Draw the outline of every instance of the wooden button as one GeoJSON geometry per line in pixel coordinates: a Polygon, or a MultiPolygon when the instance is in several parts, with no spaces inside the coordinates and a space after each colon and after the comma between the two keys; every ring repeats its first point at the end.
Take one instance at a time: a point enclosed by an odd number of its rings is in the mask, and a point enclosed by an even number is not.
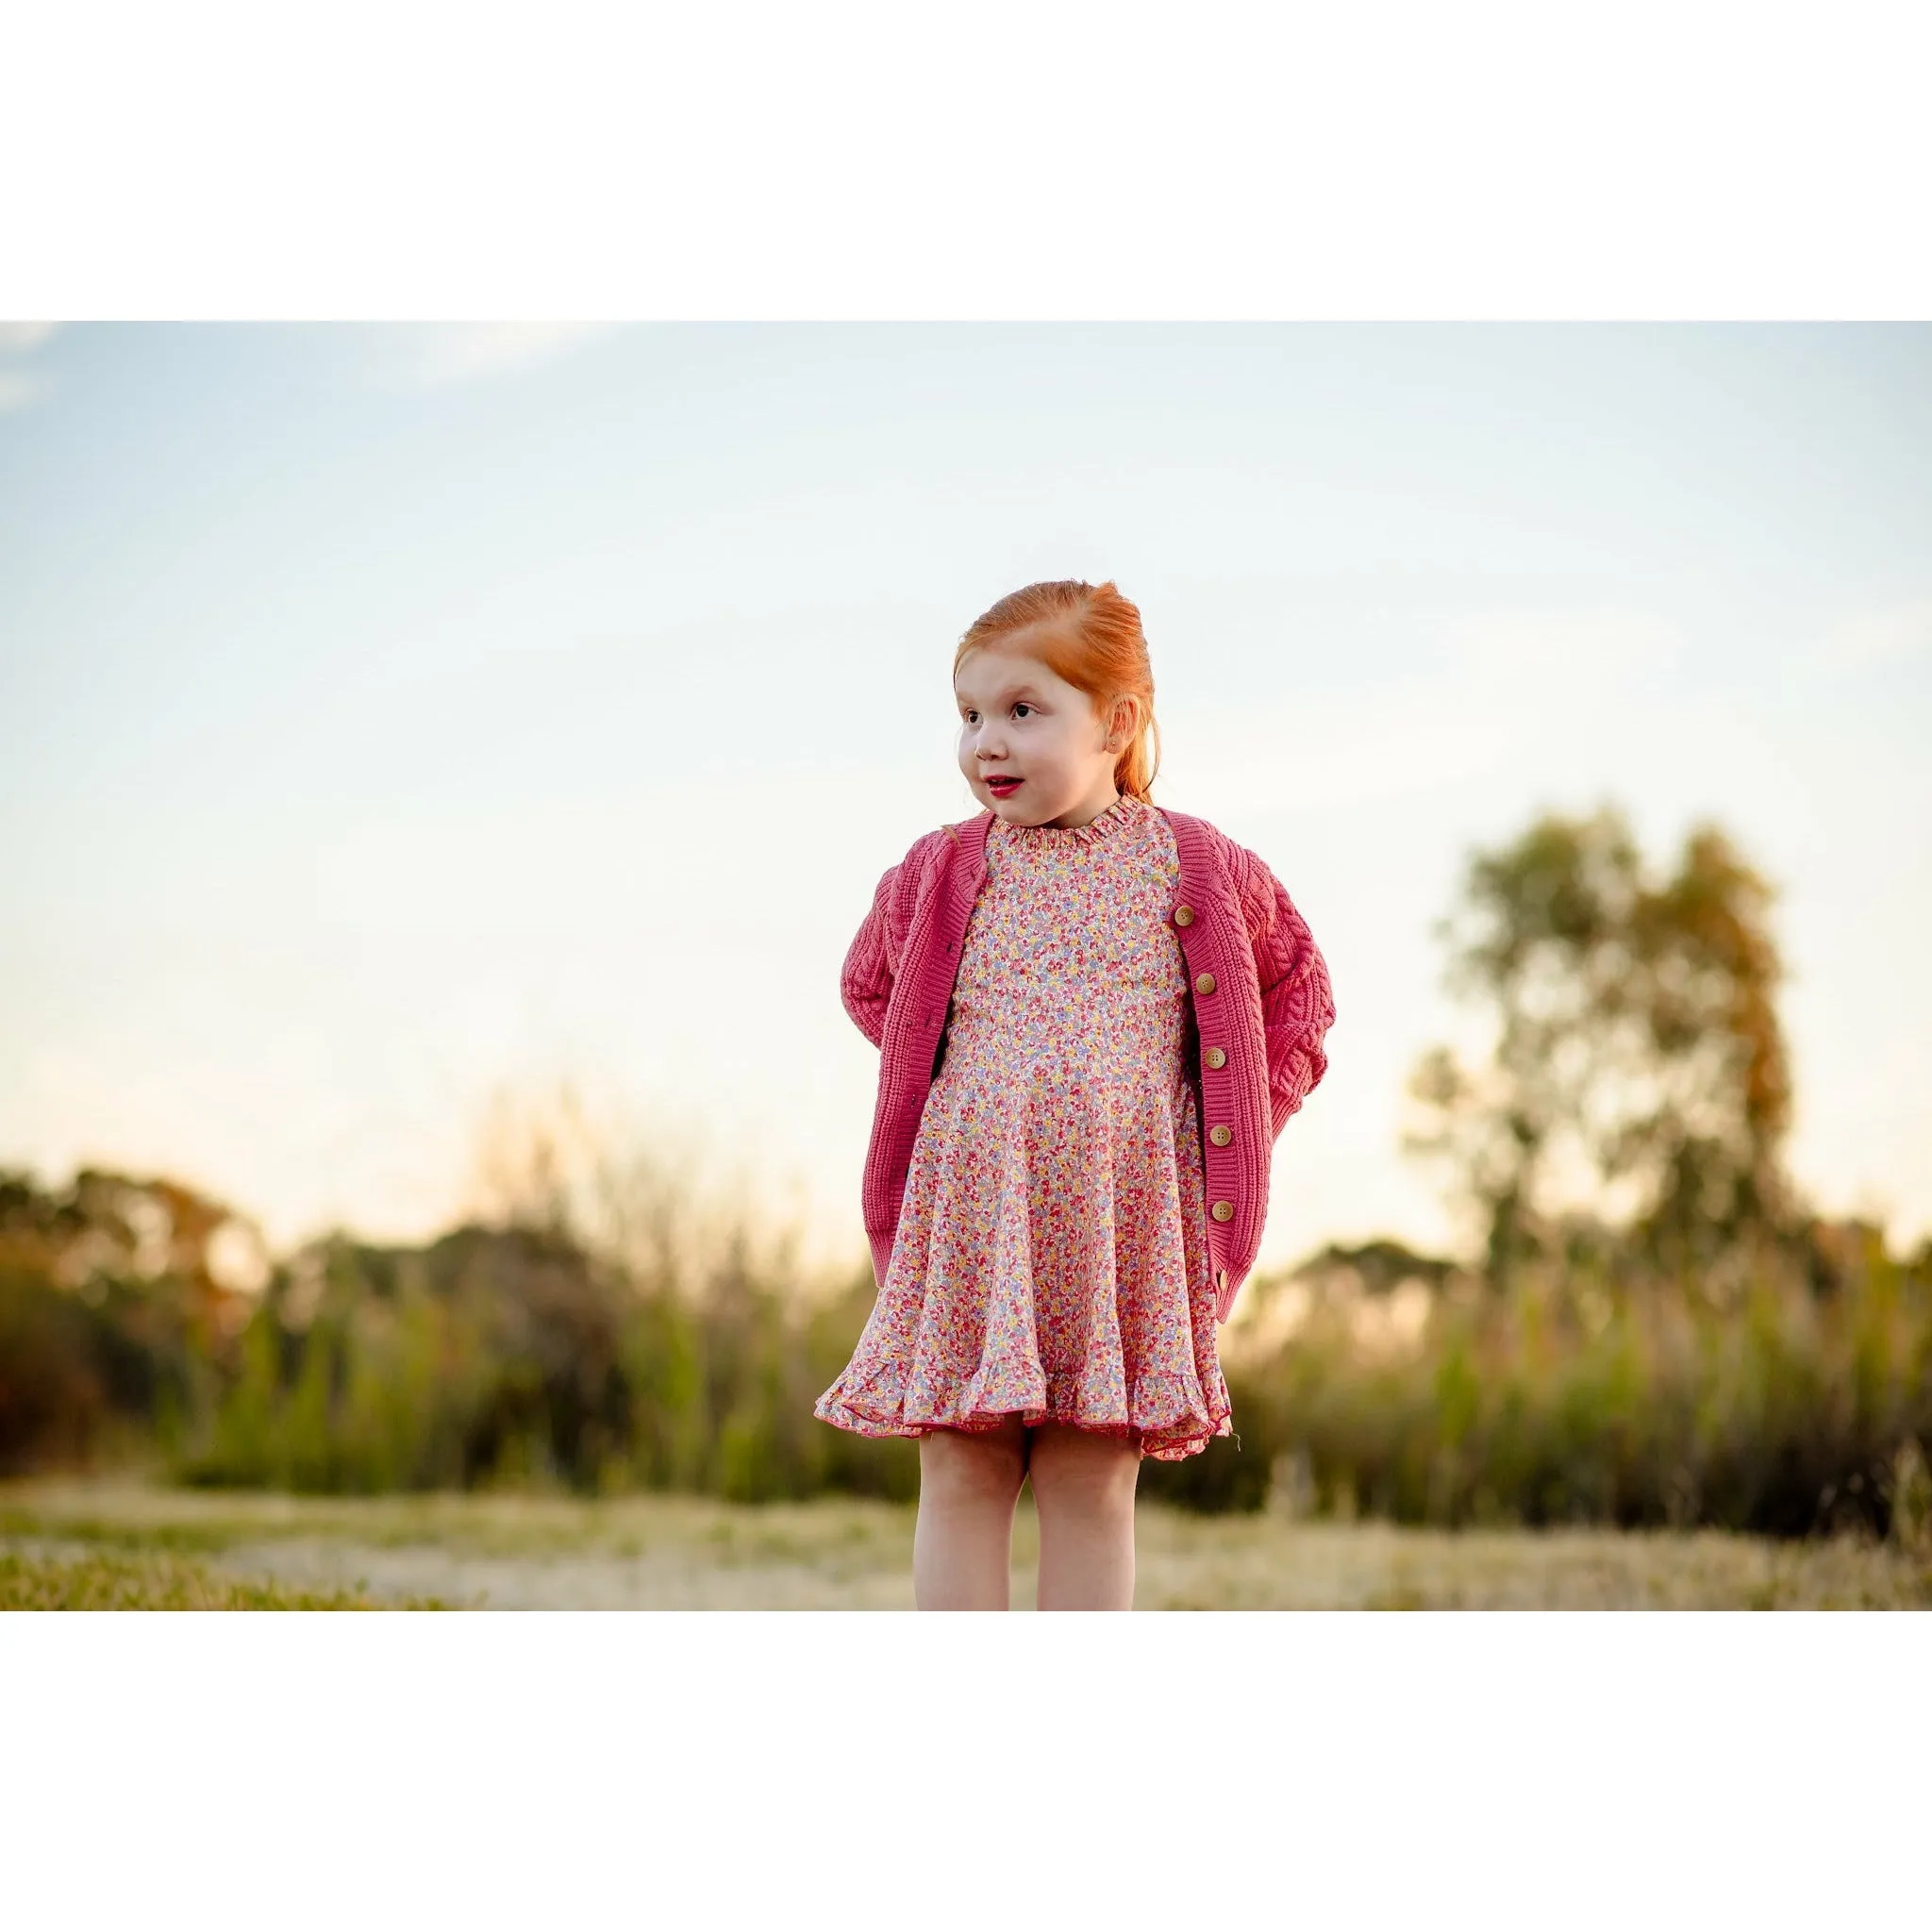
{"type": "Polygon", "coordinates": [[[1228,1145],[1232,1137],[1230,1128],[1224,1124],[1217,1124],[1209,1130],[1209,1139],[1213,1145],[1220,1147],[1228,1145]]]}
{"type": "Polygon", "coordinates": [[[1185,927],[1191,924],[1195,917],[1191,908],[1185,905],[1180,905],[1175,908],[1173,915],[1174,924],[1178,926],[1185,927]]]}
{"type": "Polygon", "coordinates": [[[1224,1291],[1227,1285],[1227,1272],[1224,1269],[1216,1272],[1216,1285],[1218,1289],[1224,1291]]]}
{"type": "Polygon", "coordinates": [[[1208,1047],[1203,1056],[1205,1063],[1209,1069],[1219,1069],[1224,1065],[1226,1057],[1224,1050],[1218,1047],[1208,1047]]]}
{"type": "Polygon", "coordinates": [[[1211,1209],[1212,1216],[1218,1222],[1224,1223],[1231,1219],[1234,1210],[1232,1203],[1223,1200],[1214,1203],[1211,1209]]]}
{"type": "Polygon", "coordinates": [[[1216,987],[1216,981],[1212,973],[1204,973],[1196,977],[1195,989],[1198,993],[1206,995],[1213,993],[1216,987]]]}

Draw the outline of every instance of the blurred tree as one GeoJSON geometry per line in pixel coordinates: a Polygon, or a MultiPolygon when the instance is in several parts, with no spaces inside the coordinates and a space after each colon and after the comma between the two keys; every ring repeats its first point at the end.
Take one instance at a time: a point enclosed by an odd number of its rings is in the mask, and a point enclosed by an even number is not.
{"type": "Polygon", "coordinates": [[[1694,1274],[1756,1232],[1781,1233],[1795,1211],[1780,1152],[1790,1116],[1790,1071],[1774,999],[1783,970],[1767,918],[1775,890],[1746,864],[1721,828],[1701,823],[1687,836],[1674,875],[1653,883],[1622,811],[1607,804],[1587,819],[1544,814],[1510,845],[1472,855],[1457,907],[1434,929],[1451,946],[1448,989],[1488,1009],[1497,1028],[1490,1064],[1473,1068],[1441,1044],[1421,1057],[1409,1084],[1425,1124],[1403,1139],[1407,1152],[1448,1161],[1462,1197],[1482,1224],[1490,1278],[1506,1286],[1524,1260],[1595,1241],[1609,1224],[1648,1263],[1694,1274]]]}
{"type": "Polygon", "coordinates": [[[82,1460],[96,1453],[119,1419],[153,1419],[163,1429],[207,1396],[219,1371],[236,1359],[237,1339],[265,1278],[265,1251],[256,1226],[225,1205],[177,1182],[83,1168],[65,1189],[42,1188],[29,1171],[0,1169],[0,1471],[25,1469],[44,1458],[82,1460]]]}

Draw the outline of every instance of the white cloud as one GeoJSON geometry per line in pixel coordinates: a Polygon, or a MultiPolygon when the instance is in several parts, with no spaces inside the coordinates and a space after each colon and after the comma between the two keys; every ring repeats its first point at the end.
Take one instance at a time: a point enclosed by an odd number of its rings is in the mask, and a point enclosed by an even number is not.
{"type": "Polygon", "coordinates": [[[49,386],[45,374],[22,365],[24,359],[44,345],[61,325],[49,322],[0,322],[0,415],[25,408],[45,392],[49,386]]]}
{"type": "Polygon", "coordinates": [[[1684,648],[1676,627],[1641,613],[1558,611],[1544,615],[1512,611],[1461,625],[1444,640],[1441,668],[1377,693],[1374,708],[1335,707],[1314,721],[1298,707],[1238,709],[1191,721],[1208,725],[1195,741],[1214,746],[1210,759],[1188,753],[1181,733],[1162,773],[1223,811],[1323,809],[1373,803],[1464,785],[1520,763],[1528,748],[1547,741],[1558,721],[1601,720],[1626,700],[1638,678],[1684,648]]]}
{"type": "Polygon", "coordinates": [[[558,359],[617,327],[616,324],[574,322],[507,322],[411,325],[398,331],[402,380],[417,388],[444,388],[490,380],[558,359]]]}
{"type": "Polygon", "coordinates": [[[1917,653],[1932,642],[1932,597],[1886,611],[1867,613],[1842,622],[1826,636],[1819,653],[1822,663],[1832,668],[1851,668],[1917,653]]]}
{"type": "Polygon", "coordinates": [[[1638,612],[1557,610],[1543,613],[1523,609],[1467,621],[1452,635],[1451,643],[1473,671],[1507,677],[1524,674],[1556,673],[1568,681],[1607,674],[1615,679],[1638,667],[1652,667],[1683,649],[1685,641],[1676,626],[1659,618],[1638,612]]]}
{"type": "Polygon", "coordinates": [[[58,322],[0,322],[0,356],[25,355],[44,344],[61,327],[58,322]]]}
{"type": "Polygon", "coordinates": [[[23,408],[37,399],[47,388],[44,378],[33,372],[11,368],[0,362],[0,414],[23,408]]]}
{"type": "Polygon", "coordinates": [[[1189,721],[1206,727],[1196,733],[1175,733],[1175,748],[1163,754],[1162,772],[1175,786],[1221,810],[1313,810],[1376,802],[1476,778],[1504,760],[1525,728],[1520,720],[1479,703],[1479,694],[1465,682],[1440,678],[1410,685],[1371,716],[1325,718],[1313,732],[1307,716],[1285,708],[1220,714],[1189,721]],[[1214,747],[1210,758],[1182,748],[1191,741],[1214,747]]]}

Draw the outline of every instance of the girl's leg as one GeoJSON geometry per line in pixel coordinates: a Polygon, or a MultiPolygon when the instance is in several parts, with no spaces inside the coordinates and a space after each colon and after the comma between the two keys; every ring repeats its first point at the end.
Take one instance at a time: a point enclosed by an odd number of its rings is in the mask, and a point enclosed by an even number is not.
{"type": "Polygon", "coordinates": [[[918,1609],[1008,1609],[1011,1539],[1015,1505],[1026,1470],[1026,1430],[1014,1418],[996,1431],[974,1432],[939,1428],[920,1439],[921,1477],[913,1560],[915,1599],[918,1609]]]}
{"type": "Polygon", "coordinates": [[[1132,1609],[1135,1567],[1134,1506],[1141,1453],[1130,1441],[1058,1424],[1043,1424],[1033,1431],[1027,1462],[1040,1525],[1039,1609],[1132,1609]]]}

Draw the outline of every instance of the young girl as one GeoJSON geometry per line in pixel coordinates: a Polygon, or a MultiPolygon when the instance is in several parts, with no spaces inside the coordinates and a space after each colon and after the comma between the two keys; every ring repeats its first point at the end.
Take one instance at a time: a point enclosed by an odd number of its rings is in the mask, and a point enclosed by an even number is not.
{"type": "Polygon", "coordinates": [[[883,1058],[862,1196],[879,1295],[849,1365],[814,1407],[820,1419],[862,1435],[920,1438],[921,1487],[914,1546],[914,1594],[920,1608],[1007,1608],[1012,1518],[1022,1481],[1031,1479],[1040,1526],[1039,1608],[1131,1608],[1134,1574],[1134,1497],[1141,1456],[1177,1460],[1230,1431],[1231,1408],[1214,1337],[1255,1257],[1262,1230],[1273,1141],[1326,1069],[1322,1039],[1335,1017],[1326,967],[1303,920],[1262,861],[1202,820],[1154,807],[1153,683],[1138,609],[1112,584],[1038,582],[1003,599],[967,629],[954,658],[960,769],[984,811],[924,835],[883,878],[842,968],[842,1001],[883,1058]]]}

